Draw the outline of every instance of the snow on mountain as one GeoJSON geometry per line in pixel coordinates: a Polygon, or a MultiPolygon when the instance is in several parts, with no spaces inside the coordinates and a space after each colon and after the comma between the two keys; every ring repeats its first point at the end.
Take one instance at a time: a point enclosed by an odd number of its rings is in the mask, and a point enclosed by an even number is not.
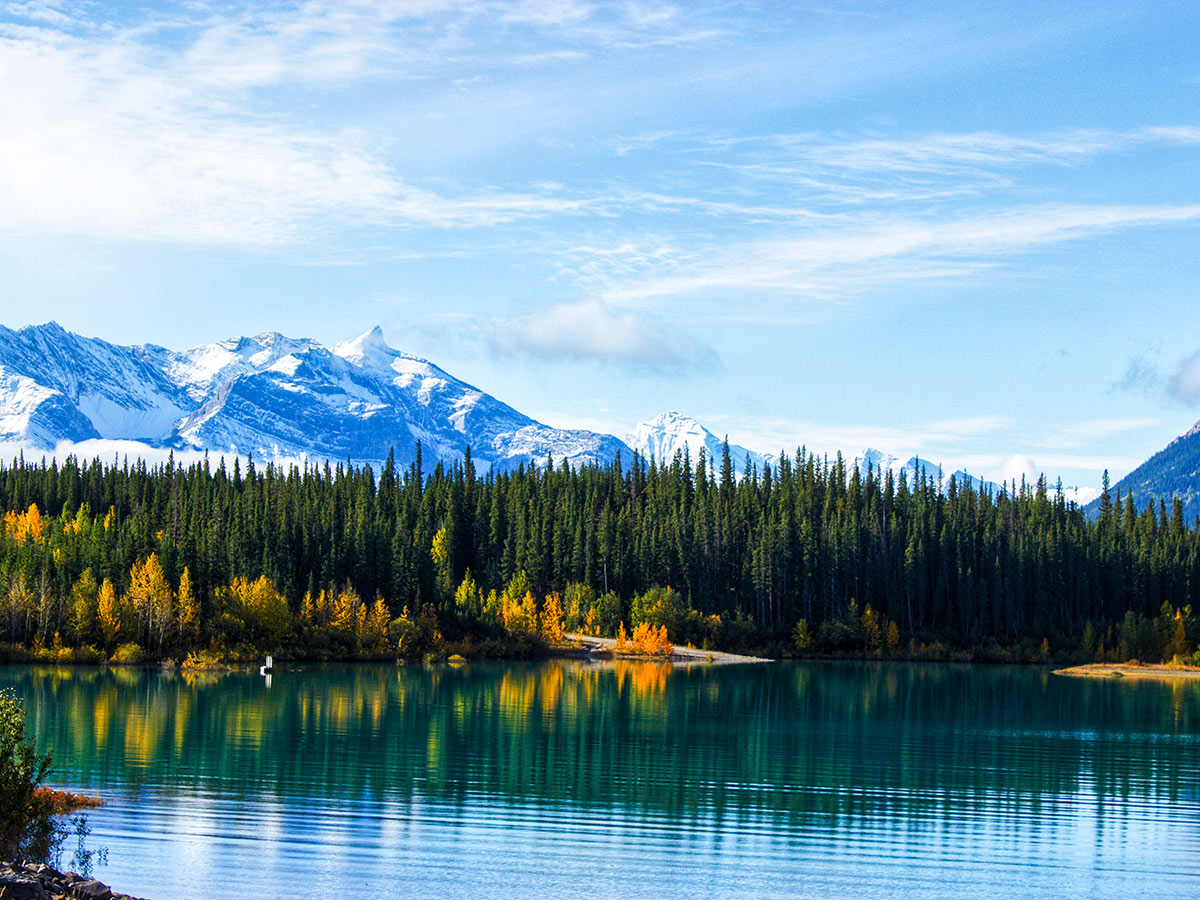
{"type": "MultiPolygon", "coordinates": [[[[696,464],[702,448],[709,460],[719,465],[723,454],[724,439],[719,438],[694,419],[674,411],[668,411],[646,422],[640,423],[626,439],[626,443],[644,457],[669,464],[677,453],[685,449],[692,465],[696,464]]],[[[774,457],[753,451],[736,444],[729,444],[729,451],[733,469],[736,474],[744,473],[748,460],[751,466],[761,471],[764,465],[772,461],[774,457]]]]}
{"type": "MultiPolygon", "coordinates": [[[[205,451],[278,460],[336,460],[377,465],[392,452],[401,468],[411,463],[419,440],[426,460],[459,461],[469,445],[477,468],[507,469],[564,460],[574,465],[632,459],[633,451],[667,465],[684,449],[694,466],[702,451],[719,468],[725,442],[694,419],[671,410],[637,426],[626,443],[610,435],[548,427],[423,359],[389,347],[379,327],[329,348],[311,339],[293,339],[272,331],[177,351],[151,345],[129,347],[72,334],[53,322],[14,331],[0,325],[0,446],[51,451],[64,447],[146,448],[155,451],[205,451]]],[[[906,460],[869,448],[853,461],[862,469],[906,471],[908,479],[939,479],[939,466],[915,456],[906,460]]],[[[775,458],[732,443],[728,448],[735,473],[762,468],[775,458]]],[[[942,479],[998,492],[1001,486],[961,471],[941,475],[942,479]]],[[[1086,488],[1066,488],[1066,499],[1086,504],[1097,493],[1086,488]]],[[[1196,429],[1175,443],[1187,449],[1200,442],[1196,429]]]]}
{"type": "Polygon", "coordinates": [[[379,328],[329,349],[314,341],[271,333],[232,339],[179,352],[153,346],[124,347],[74,335],[54,323],[14,331],[0,326],[0,441],[49,450],[60,444],[102,439],[136,441],[151,447],[189,448],[270,458],[315,458],[379,464],[393,449],[399,466],[411,462],[419,439],[426,460],[460,461],[469,444],[477,467],[503,469],[564,459],[574,465],[613,460],[619,451],[631,457],[631,450],[616,438],[585,431],[555,429],[538,422],[428,362],[388,347],[379,328]]]}
{"type": "MultiPolygon", "coordinates": [[[[891,470],[897,477],[903,470],[910,485],[921,479],[936,483],[940,480],[947,487],[952,479],[960,487],[968,485],[976,492],[990,492],[995,495],[1006,489],[1004,484],[982,479],[962,469],[948,472],[940,465],[913,455],[904,461],[894,455],[869,447],[853,460],[864,473],[869,464],[876,472],[891,470]]],[[[1077,486],[1062,486],[1065,502],[1085,505],[1098,495],[1098,491],[1092,488],[1077,486]]],[[[1057,490],[1057,485],[1052,485],[1051,490],[1057,490]]]]}
{"type": "Polygon", "coordinates": [[[0,325],[0,377],[8,378],[0,393],[0,441],[29,437],[42,446],[52,439],[77,441],[103,436],[124,439],[154,439],[170,430],[171,424],[183,411],[180,390],[161,373],[161,365],[169,352],[153,346],[126,348],[68,333],[54,322],[13,331],[0,325]]]}

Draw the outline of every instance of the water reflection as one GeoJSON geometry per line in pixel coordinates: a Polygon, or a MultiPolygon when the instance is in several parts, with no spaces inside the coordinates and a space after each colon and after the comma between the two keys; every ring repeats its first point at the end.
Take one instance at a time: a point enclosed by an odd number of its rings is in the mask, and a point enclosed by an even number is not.
{"type": "MultiPolygon", "coordinates": [[[[195,842],[250,839],[275,847],[281,872],[322,858],[326,872],[350,841],[373,859],[398,857],[420,845],[429,886],[459,885],[467,894],[496,883],[495,857],[524,842],[545,864],[524,860],[511,897],[531,888],[555,895],[565,852],[597,870],[653,867],[666,888],[704,887],[706,866],[720,867],[724,894],[758,895],[794,896],[798,877],[810,897],[877,882],[886,895],[940,893],[949,876],[963,893],[989,895],[1021,872],[1021,896],[1110,896],[1152,877],[1161,896],[1199,876],[1200,684],[1066,680],[1038,670],[885,664],[810,664],[719,668],[628,662],[606,665],[560,663],[447,667],[325,667],[276,672],[269,689],[257,674],[216,676],[136,670],[6,669],[0,679],[26,698],[38,743],[53,746],[58,766],[72,783],[116,796],[110,815],[133,834],[161,829],[195,842]],[[462,851],[442,842],[469,836],[481,868],[462,870],[462,851]]],[[[200,851],[188,857],[192,872],[217,864],[200,851]]]]}

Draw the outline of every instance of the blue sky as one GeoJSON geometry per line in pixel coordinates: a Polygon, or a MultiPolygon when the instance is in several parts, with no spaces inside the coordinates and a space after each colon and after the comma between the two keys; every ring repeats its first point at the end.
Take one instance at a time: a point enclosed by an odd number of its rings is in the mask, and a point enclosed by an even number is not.
{"type": "Polygon", "coordinates": [[[1200,8],[1193,4],[847,3],[816,4],[400,0],[374,3],[116,5],[39,2],[0,3],[0,321],[12,326],[47,320],[112,341],[184,347],[267,329],[334,342],[381,324],[393,346],[422,355],[549,424],[620,432],[671,407],[752,448],[912,452],[994,478],[1039,472],[1090,487],[1106,466],[1117,478],[1200,418],[1200,316],[1196,315],[1200,232],[1200,8]]]}

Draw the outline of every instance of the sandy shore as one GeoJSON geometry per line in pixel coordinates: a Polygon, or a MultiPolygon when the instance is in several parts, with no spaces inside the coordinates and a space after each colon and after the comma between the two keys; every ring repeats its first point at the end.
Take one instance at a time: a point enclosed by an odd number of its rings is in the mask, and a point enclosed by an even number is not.
{"type": "Polygon", "coordinates": [[[1180,668],[1157,664],[1136,665],[1120,664],[1090,664],[1055,670],[1053,674],[1075,677],[1108,678],[1130,677],[1135,678],[1180,679],[1200,679],[1200,668],[1192,667],[1180,668]]]}
{"type": "MultiPolygon", "coordinates": [[[[674,663],[701,663],[724,664],[760,663],[772,661],[768,659],[722,652],[684,647],[675,645],[673,655],[661,659],[674,663]]],[[[564,637],[580,644],[584,653],[588,655],[609,654],[613,652],[616,643],[615,639],[598,637],[568,632],[564,637]]]]}

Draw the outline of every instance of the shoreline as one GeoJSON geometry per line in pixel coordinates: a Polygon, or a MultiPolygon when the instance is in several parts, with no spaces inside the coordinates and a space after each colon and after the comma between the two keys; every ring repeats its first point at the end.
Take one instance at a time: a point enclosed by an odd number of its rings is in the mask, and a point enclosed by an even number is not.
{"type": "Polygon", "coordinates": [[[768,658],[741,655],[720,651],[699,649],[675,645],[671,654],[666,656],[656,656],[640,654],[618,654],[614,652],[616,639],[572,633],[565,633],[564,638],[582,645],[576,654],[565,648],[560,648],[560,653],[569,653],[568,658],[578,658],[598,660],[627,660],[692,664],[701,663],[719,665],[761,663],[767,663],[775,661],[768,658]]]}
{"type": "Polygon", "coordinates": [[[131,895],[120,893],[96,879],[85,877],[73,872],[63,872],[44,864],[29,865],[0,861],[0,894],[20,900],[40,900],[45,897],[54,900],[76,898],[80,900],[139,900],[131,895]]]}
{"type": "Polygon", "coordinates": [[[1114,679],[1119,678],[1183,680],[1200,680],[1200,667],[1173,667],[1166,664],[1145,664],[1131,665],[1127,663],[1094,663],[1053,670],[1052,674],[1069,677],[1114,679]]]}

